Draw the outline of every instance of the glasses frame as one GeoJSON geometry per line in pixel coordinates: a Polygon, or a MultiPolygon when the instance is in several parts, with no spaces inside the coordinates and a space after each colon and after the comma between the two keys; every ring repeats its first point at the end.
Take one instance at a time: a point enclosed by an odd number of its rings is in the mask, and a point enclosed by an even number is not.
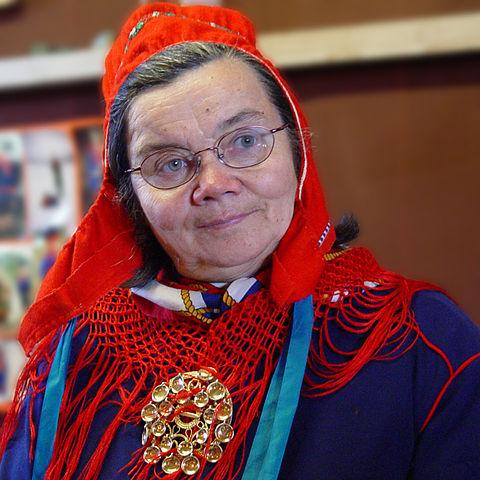
{"type": "Polygon", "coordinates": [[[275,138],[274,134],[287,128],[288,124],[286,123],[279,127],[271,129],[261,126],[256,125],[240,127],[224,134],[218,139],[212,147],[203,149],[196,152],[192,152],[186,148],[178,147],[180,149],[187,151],[196,162],[195,168],[191,176],[180,184],[170,187],[159,187],[149,182],[143,174],[142,169],[143,166],[148,159],[158,152],[154,152],[144,158],[139,166],[125,170],[124,173],[130,174],[139,172],[146,183],[159,190],[170,190],[184,185],[192,180],[198,173],[200,169],[202,159],[199,155],[210,150],[214,152],[219,162],[231,168],[238,169],[243,169],[252,167],[260,164],[267,160],[273,151],[275,144],[275,138]],[[230,165],[224,161],[224,154],[220,152],[219,145],[225,137],[239,130],[247,129],[250,128],[260,128],[272,133],[272,146],[267,156],[261,161],[252,165],[242,166],[234,166],[230,165]]]}

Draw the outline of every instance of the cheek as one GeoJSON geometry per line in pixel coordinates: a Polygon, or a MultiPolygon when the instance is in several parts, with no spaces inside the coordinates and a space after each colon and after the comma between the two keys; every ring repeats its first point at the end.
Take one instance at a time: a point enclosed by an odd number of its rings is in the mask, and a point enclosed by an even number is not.
{"type": "Polygon", "coordinates": [[[134,187],[135,192],[146,217],[155,233],[161,233],[161,231],[167,231],[174,230],[177,223],[180,217],[180,209],[174,207],[171,201],[158,192],[153,190],[147,186],[141,186],[137,188],[134,187]]]}
{"type": "Polygon", "coordinates": [[[271,182],[270,189],[268,191],[272,197],[273,207],[273,216],[272,220],[277,224],[277,228],[281,230],[282,235],[290,223],[293,215],[295,201],[297,188],[297,179],[293,167],[291,169],[287,169],[274,179],[276,180],[271,182]]]}
{"type": "Polygon", "coordinates": [[[293,205],[297,188],[297,180],[293,166],[294,165],[286,165],[281,168],[274,169],[270,168],[258,172],[257,179],[257,193],[268,201],[269,200],[276,201],[279,203],[285,203],[286,208],[290,202],[293,205]]]}

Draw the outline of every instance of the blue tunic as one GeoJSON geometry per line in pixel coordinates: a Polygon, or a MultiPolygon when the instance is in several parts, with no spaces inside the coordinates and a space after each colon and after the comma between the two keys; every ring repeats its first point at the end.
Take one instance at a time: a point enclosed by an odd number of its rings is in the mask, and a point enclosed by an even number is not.
{"type": "MultiPolygon", "coordinates": [[[[480,356],[475,356],[480,350],[480,330],[446,297],[439,293],[423,291],[416,294],[412,306],[422,334],[412,348],[396,360],[369,362],[347,386],[329,395],[316,398],[301,397],[292,427],[279,478],[283,480],[361,480],[432,479],[459,480],[480,478],[480,356]],[[450,364],[439,354],[440,349],[450,364]]],[[[28,458],[29,432],[27,412],[31,399],[26,397],[18,428],[10,442],[0,464],[0,479],[31,480],[32,466],[28,458]]],[[[117,434],[104,461],[100,480],[129,479],[126,471],[119,472],[130,460],[132,453],[140,447],[141,426],[125,425],[117,434]]],[[[94,450],[103,431],[116,414],[113,406],[103,408],[94,419],[89,439],[82,455],[79,472],[94,450]]],[[[84,338],[76,336],[73,343],[72,360],[81,348],[84,338]]],[[[42,398],[38,395],[34,408],[34,421],[38,421],[42,398]]],[[[247,439],[247,449],[251,446],[256,427],[254,423],[247,439]]],[[[338,330],[332,334],[339,336],[346,335],[338,330]]]]}

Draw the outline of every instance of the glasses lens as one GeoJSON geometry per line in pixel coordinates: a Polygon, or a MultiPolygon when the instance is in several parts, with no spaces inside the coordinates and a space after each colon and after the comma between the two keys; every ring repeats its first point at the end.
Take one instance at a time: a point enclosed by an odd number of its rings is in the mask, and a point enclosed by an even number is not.
{"type": "Polygon", "coordinates": [[[273,134],[267,129],[262,127],[245,127],[236,130],[223,137],[218,146],[220,151],[223,156],[222,160],[226,164],[235,168],[242,168],[252,166],[263,162],[270,154],[273,148],[274,140],[273,134]]]}
{"type": "Polygon", "coordinates": [[[194,176],[196,168],[196,163],[192,157],[191,152],[185,149],[177,148],[167,148],[156,152],[145,159],[141,167],[141,172],[144,179],[151,185],[155,187],[164,189],[173,188],[187,182],[194,176]]]}

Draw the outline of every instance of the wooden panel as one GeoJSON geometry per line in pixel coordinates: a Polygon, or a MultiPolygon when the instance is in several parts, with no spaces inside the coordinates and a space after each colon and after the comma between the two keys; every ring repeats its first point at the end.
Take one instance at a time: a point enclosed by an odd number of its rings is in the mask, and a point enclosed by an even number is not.
{"type": "Polygon", "coordinates": [[[311,123],[317,163],[322,175],[331,212],[336,220],[345,212],[355,212],[361,223],[361,243],[370,246],[384,265],[410,276],[431,281],[445,287],[476,320],[480,322],[480,306],[478,302],[478,290],[480,286],[480,226],[478,222],[480,206],[480,136],[477,129],[480,124],[480,58],[477,56],[439,61],[400,63],[344,68],[319,69],[290,73],[289,78],[302,100],[311,123]]]}
{"type": "Polygon", "coordinates": [[[354,0],[344,0],[336,3],[329,0],[263,0],[259,2],[248,0],[224,0],[223,5],[242,11],[254,21],[258,31],[278,30],[319,26],[328,26],[351,23],[434,15],[445,14],[480,9],[480,0],[418,0],[414,1],[398,0],[372,0],[361,2],[354,0]]]}
{"type": "Polygon", "coordinates": [[[0,56],[28,54],[34,44],[45,43],[54,48],[60,48],[87,47],[99,32],[107,30],[117,31],[130,12],[139,4],[138,0],[122,0],[108,1],[86,0],[23,0],[19,6],[11,11],[0,14],[0,56]]]}
{"type": "Polygon", "coordinates": [[[296,68],[370,61],[417,58],[437,55],[468,54],[480,52],[480,11],[404,19],[389,20],[378,22],[358,23],[326,28],[320,27],[287,31],[265,32],[258,35],[259,48],[279,67],[289,67],[296,68]]]}
{"type": "MultiPolygon", "coordinates": [[[[22,55],[29,52],[34,44],[43,43],[55,48],[64,48],[87,47],[99,32],[109,30],[116,32],[130,12],[139,4],[140,0],[122,0],[108,1],[86,0],[23,0],[19,6],[7,11],[0,13],[0,56],[22,55]]],[[[341,2],[333,2],[326,0],[263,0],[259,2],[248,0],[224,0],[223,5],[242,11],[253,20],[258,31],[268,31],[344,24],[462,12],[467,11],[480,10],[480,0],[418,0],[414,2],[402,0],[371,0],[360,5],[356,0],[345,0],[341,2]]],[[[179,3],[173,0],[170,3],[179,3]]]]}
{"type": "Polygon", "coordinates": [[[103,104],[100,91],[97,82],[83,84],[30,90],[18,92],[11,92],[0,94],[0,128],[4,128],[48,122],[53,122],[79,118],[103,115],[103,104]]]}

